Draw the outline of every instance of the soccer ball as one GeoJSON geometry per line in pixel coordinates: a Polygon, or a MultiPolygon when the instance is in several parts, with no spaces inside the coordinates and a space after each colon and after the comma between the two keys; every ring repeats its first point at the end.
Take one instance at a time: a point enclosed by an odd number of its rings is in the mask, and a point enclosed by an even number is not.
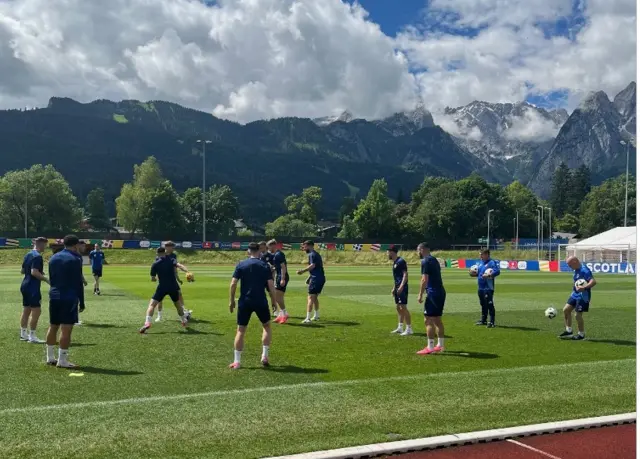
{"type": "Polygon", "coordinates": [[[485,272],[486,275],[490,277],[493,276],[494,272],[495,271],[491,268],[488,268],[485,272]]]}
{"type": "Polygon", "coordinates": [[[478,275],[478,267],[477,265],[473,265],[470,269],[469,272],[470,276],[475,277],[479,276],[478,275]]]}
{"type": "Polygon", "coordinates": [[[186,280],[189,282],[194,282],[195,280],[194,276],[191,272],[187,272],[189,273],[186,273],[186,280]]]}
{"type": "Polygon", "coordinates": [[[589,283],[584,279],[578,279],[575,283],[575,287],[577,288],[584,287],[589,283]]]}
{"type": "Polygon", "coordinates": [[[556,317],[557,316],[557,312],[555,308],[554,307],[550,307],[545,310],[545,316],[550,319],[552,319],[556,317]]]}

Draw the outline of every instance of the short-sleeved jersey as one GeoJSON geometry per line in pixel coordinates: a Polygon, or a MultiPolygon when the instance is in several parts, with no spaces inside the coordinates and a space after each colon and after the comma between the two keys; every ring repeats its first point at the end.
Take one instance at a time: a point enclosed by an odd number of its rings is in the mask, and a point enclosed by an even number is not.
{"type": "Polygon", "coordinates": [[[500,269],[499,264],[495,260],[489,259],[485,262],[481,261],[478,267],[478,290],[483,291],[495,291],[495,282],[494,278],[500,275],[500,269]],[[482,278],[483,274],[485,273],[487,269],[493,269],[493,278],[482,278]]]}
{"type": "Polygon", "coordinates": [[[309,273],[311,277],[319,280],[325,278],[325,276],[322,257],[313,249],[308,255],[309,265],[313,264],[314,268],[309,273]]]}
{"type": "Polygon", "coordinates": [[[152,265],[150,272],[151,277],[157,277],[159,288],[168,291],[174,291],[179,289],[176,277],[176,271],[177,262],[171,256],[166,255],[157,258],[152,265]]]}
{"type": "Polygon", "coordinates": [[[52,256],[49,262],[49,275],[51,287],[49,293],[50,299],[66,301],[77,301],[80,296],[80,291],[83,284],[82,267],[82,259],[77,254],[67,249],[65,249],[52,256]]]}
{"type": "Polygon", "coordinates": [[[428,275],[428,282],[426,288],[427,292],[441,292],[444,288],[443,283],[441,275],[441,269],[440,264],[436,258],[430,255],[421,260],[421,275],[428,275]]]}
{"type": "MultiPolygon", "coordinates": [[[[282,265],[287,266],[286,256],[283,251],[277,250],[273,255],[273,265],[276,272],[276,276],[280,278],[282,275],[282,265]]],[[[289,277],[288,269],[286,277],[289,277]]]]}
{"type": "Polygon", "coordinates": [[[41,280],[36,278],[31,275],[31,271],[34,269],[44,275],[43,256],[36,250],[32,250],[26,254],[23,260],[22,269],[24,276],[21,285],[21,289],[27,291],[40,292],[41,280]]]}
{"type": "Polygon", "coordinates": [[[575,285],[575,282],[581,279],[585,280],[587,282],[592,281],[593,277],[591,270],[585,265],[581,265],[579,269],[574,271],[573,280],[574,284],[571,299],[582,300],[586,302],[591,302],[591,289],[584,290],[583,292],[578,292],[575,285]]]}
{"type": "Polygon", "coordinates": [[[240,291],[239,304],[261,305],[267,302],[265,291],[265,286],[272,277],[271,269],[265,262],[258,258],[251,258],[240,261],[234,271],[233,278],[240,281],[240,291]]]}
{"type": "Polygon", "coordinates": [[[392,271],[395,285],[399,286],[402,282],[404,274],[408,270],[406,261],[402,257],[398,257],[394,262],[392,271]]]}
{"type": "Polygon", "coordinates": [[[272,266],[274,265],[274,255],[267,251],[267,252],[261,254],[260,256],[260,260],[272,266]]]}
{"type": "Polygon", "coordinates": [[[171,253],[166,255],[167,257],[172,259],[173,260],[177,262],[178,260],[177,254],[174,252],[171,253]]]}
{"type": "Polygon", "coordinates": [[[94,250],[90,252],[89,257],[92,269],[98,269],[102,268],[103,265],[105,260],[105,255],[103,251],[98,250],[94,250]]]}

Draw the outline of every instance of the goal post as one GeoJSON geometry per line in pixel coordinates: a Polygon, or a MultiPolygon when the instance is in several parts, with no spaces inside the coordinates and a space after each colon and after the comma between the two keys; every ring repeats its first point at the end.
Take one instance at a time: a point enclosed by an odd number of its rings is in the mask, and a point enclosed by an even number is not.
{"type": "Polygon", "coordinates": [[[637,247],[629,244],[584,245],[576,244],[562,244],[558,246],[558,261],[561,263],[565,262],[568,257],[575,256],[583,263],[596,267],[599,272],[630,274],[635,274],[635,270],[637,259],[637,247]]]}

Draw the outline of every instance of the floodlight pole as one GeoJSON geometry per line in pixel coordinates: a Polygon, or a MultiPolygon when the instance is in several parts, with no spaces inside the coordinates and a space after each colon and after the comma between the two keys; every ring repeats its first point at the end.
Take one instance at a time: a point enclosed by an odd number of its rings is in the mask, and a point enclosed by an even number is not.
{"type": "Polygon", "coordinates": [[[627,225],[628,205],[628,193],[629,171],[629,159],[630,141],[620,141],[621,144],[626,145],[626,170],[625,189],[625,193],[624,216],[624,227],[628,226],[627,225]]]}
{"type": "MultiPolygon", "coordinates": [[[[537,206],[540,210],[540,215],[539,222],[540,228],[539,235],[540,245],[543,250],[544,238],[544,206],[539,205],[537,206]]],[[[540,259],[540,254],[538,251],[538,259],[540,259]]]]}
{"type": "Polygon", "coordinates": [[[494,209],[490,209],[488,212],[487,217],[487,250],[490,250],[490,227],[491,217],[491,213],[494,212],[494,209]]]}
{"type": "Polygon", "coordinates": [[[548,256],[550,262],[551,260],[551,248],[552,234],[551,230],[552,220],[552,208],[548,207],[545,208],[548,209],[549,213],[549,239],[548,256]]]}
{"type": "Polygon", "coordinates": [[[516,226],[515,230],[516,246],[516,251],[518,250],[519,244],[519,213],[520,212],[516,211],[516,226]]]}
{"type": "Polygon", "coordinates": [[[203,148],[202,155],[202,243],[204,244],[206,241],[206,145],[213,142],[209,140],[202,140],[200,139],[195,142],[202,143],[203,148]]]}
{"type": "Polygon", "coordinates": [[[537,207],[536,211],[537,213],[537,242],[536,246],[537,250],[537,257],[539,260],[540,252],[540,211],[537,207]]]}

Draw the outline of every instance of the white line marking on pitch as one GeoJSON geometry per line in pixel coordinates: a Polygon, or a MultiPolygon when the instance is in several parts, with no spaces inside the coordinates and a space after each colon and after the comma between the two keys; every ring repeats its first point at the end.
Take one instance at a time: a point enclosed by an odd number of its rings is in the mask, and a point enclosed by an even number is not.
{"type": "MultiPolygon", "coordinates": [[[[208,392],[143,397],[87,402],[83,402],[11,408],[0,410],[0,416],[10,414],[32,412],[37,412],[61,409],[84,408],[145,403],[163,401],[173,401],[196,398],[202,398],[265,392],[314,388],[328,388],[366,384],[452,377],[461,376],[476,376],[489,375],[497,372],[512,373],[524,372],[533,370],[554,369],[605,365],[623,362],[635,361],[635,359],[610,360],[564,364],[528,366],[463,372],[447,372],[374,378],[352,380],[311,382],[272,386],[212,391],[208,392]]],[[[80,372],[83,367],[79,367],[80,372]]]]}
{"type": "Polygon", "coordinates": [[[508,442],[529,450],[545,456],[551,459],[561,459],[560,457],[552,455],[543,451],[530,446],[512,439],[507,439],[506,441],[508,442]]]}

